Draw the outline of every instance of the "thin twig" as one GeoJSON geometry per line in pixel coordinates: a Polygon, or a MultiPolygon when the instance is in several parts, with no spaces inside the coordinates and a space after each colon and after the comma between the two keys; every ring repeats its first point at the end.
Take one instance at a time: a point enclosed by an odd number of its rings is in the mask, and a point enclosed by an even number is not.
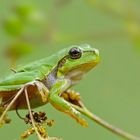
{"type": "Polygon", "coordinates": [[[8,109],[9,111],[11,107],[15,102],[22,92],[23,92],[24,88],[24,87],[20,89],[13,99],[8,105],[0,117],[0,124],[2,122],[4,117],[8,111],[8,109]]]}
{"type": "MultiPolygon", "coordinates": [[[[39,133],[35,125],[34,118],[33,118],[30,104],[28,95],[27,90],[27,88],[25,88],[25,95],[28,108],[31,120],[32,124],[37,135],[39,139],[40,140],[44,140],[39,133]]],[[[47,138],[46,140],[48,140],[47,138]]]]}

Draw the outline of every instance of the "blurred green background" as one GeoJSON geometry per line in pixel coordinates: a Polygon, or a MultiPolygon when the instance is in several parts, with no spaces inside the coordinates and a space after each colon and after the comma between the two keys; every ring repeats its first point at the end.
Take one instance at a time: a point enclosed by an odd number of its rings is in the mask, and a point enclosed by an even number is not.
{"type": "MultiPolygon", "coordinates": [[[[46,0],[48,1],[40,0],[41,1],[35,0],[0,0],[0,66],[1,64],[0,72],[0,76],[6,75],[10,72],[10,68],[14,68],[18,65],[27,63],[53,54],[61,49],[71,45],[87,43],[100,50],[101,60],[100,64],[95,69],[88,73],[85,77],[74,89],[80,92],[85,103],[89,109],[111,123],[123,129],[136,135],[140,136],[140,68],[140,0],[80,0],[46,0]]],[[[104,140],[121,140],[121,138],[111,133],[89,120],[89,128],[83,128],[73,120],[63,113],[59,112],[49,105],[46,105],[36,110],[45,111],[50,119],[54,119],[56,123],[52,128],[48,128],[49,135],[54,136],[61,137],[65,140],[83,140],[87,139],[104,140]]],[[[17,140],[20,136],[27,128],[28,126],[18,118],[15,112],[9,112],[9,116],[13,119],[11,125],[5,125],[0,131],[0,139],[9,140],[17,140]]],[[[34,136],[29,136],[29,140],[38,139],[34,136]]]]}

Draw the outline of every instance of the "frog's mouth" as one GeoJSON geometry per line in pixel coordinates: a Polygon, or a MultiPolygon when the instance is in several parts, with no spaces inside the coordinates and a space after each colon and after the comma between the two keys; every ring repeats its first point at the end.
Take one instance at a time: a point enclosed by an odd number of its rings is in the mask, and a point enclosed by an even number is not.
{"type": "Polygon", "coordinates": [[[89,71],[99,63],[95,61],[94,62],[90,62],[82,64],[73,68],[69,71],[65,72],[65,74],[66,78],[70,79],[74,82],[77,82],[82,79],[83,75],[87,72],[89,71]]]}

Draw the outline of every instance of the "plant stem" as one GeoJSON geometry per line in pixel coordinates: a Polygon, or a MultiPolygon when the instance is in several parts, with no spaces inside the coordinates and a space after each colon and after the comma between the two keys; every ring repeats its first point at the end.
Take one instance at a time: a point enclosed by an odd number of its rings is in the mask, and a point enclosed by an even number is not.
{"type": "Polygon", "coordinates": [[[27,88],[25,88],[25,95],[28,109],[31,120],[33,127],[37,135],[39,140],[48,140],[48,138],[45,139],[41,137],[41,136],[38,131],[36,126],[35,123],[32,113],[30,104],[28,95],[27,90],[27,88]]]}
{"type": "Polygon", "coordinates": [[[82,108],[73,104],[72,105],[73,107],[80,112],[89,118],[94,121],[98,124],[102,126],[112,132],[116,134],[117,135],[118,135],[124,138],[124,139],[131,140],[140,140],[140,138],[133,135],[122,130],[121,129],[114,126],[110,124],[96,115],[96,114],[91,113],[86,107],[82,107],[82,108]]]}

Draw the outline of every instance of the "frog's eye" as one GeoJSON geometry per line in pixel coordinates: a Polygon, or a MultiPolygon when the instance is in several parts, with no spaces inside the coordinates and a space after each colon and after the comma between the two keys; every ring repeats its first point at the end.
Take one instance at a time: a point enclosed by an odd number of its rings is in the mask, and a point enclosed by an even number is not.
{"type": "Polygon", "coordinates": [[[81,49],[78,48],[78,47],[74,47],[69,50],[69,55],[71,59],[79,59],[82,55],[82,53],[81,49]]]}

